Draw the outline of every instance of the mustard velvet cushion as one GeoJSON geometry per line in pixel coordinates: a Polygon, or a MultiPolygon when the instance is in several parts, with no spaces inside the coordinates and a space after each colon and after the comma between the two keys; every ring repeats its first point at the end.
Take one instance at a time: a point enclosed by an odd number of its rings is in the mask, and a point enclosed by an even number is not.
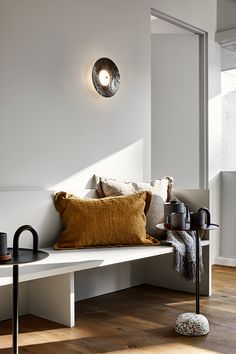
{"type": "Polygon", "coordinates": [[[60,234],[58,239],[54,246],[55,249],[69,249],[99,246],[132,245],[136,245],[145,244],[150,245],[159,243],[157,240],[146,234],[146,214],[149,208],[151,201],[151,194],[147,192],[138,193],[126,196],[111,197],[100,199],[91,199],[81,198],[65,192],[60,192],[55,194],[54,199],[55,206],[60,215],[64,228],[60,234]]]}
{"type": "Polygon", "coordinates": [[[95,176],[96,180],[96,189],[99,197],[106,197],[113,196],[126,195],[143,191],[151,192],[152,196],[151,204],[149,210],[147,214],[147,233],[160,239],[165,238],[166,233],[156,228],[156,224],[164,223],[164,203],[170,201],[172,193],[173,183],[173,177],[165,177],[145,183],[139,182],[124,182],[113,179],[102,177],[95,176]]]}

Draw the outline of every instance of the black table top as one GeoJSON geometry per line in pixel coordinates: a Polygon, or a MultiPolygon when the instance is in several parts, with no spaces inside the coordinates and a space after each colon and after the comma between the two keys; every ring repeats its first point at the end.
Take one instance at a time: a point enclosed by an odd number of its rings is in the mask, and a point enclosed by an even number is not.
{"type": "Polygon", "coordinates": [[[48,257],[49,255],[47,252],[38,250],[37,253],[34,253],[32,249],[19,248],[18,251],[18,256],[13,257],[13,248],[8,248],[8,252],[11,254],[12,258],[9,260],[0,262],[0,266],[7,265],[16,265],[28,263],[36,262],[48,257]]]}
{"type": "Polygon", "coordinates": [[[172,229],[170,224],[157,224],[156,227],[161,230],[165,230],[182,231],[207,231],[214,230],[220,227],[216,224],[211,224],[209,225],[205,224],[205,226],[198,228],[192,228],[190,227],[190,223],[186,223],[186,227],[182,229],[172,229]]]}

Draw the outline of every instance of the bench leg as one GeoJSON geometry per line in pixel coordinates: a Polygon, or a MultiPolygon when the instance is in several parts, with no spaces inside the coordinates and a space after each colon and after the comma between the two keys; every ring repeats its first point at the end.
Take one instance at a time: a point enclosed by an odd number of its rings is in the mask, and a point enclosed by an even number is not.
{"type": "Polygon", "coordinates": [[[74,273],[67,273],[65,274],[34,280],[30,282],[29,286],[30,308],[30,313],[37,316],[71,327],[75,326],[75,314],[74,291],[74,273]]]}

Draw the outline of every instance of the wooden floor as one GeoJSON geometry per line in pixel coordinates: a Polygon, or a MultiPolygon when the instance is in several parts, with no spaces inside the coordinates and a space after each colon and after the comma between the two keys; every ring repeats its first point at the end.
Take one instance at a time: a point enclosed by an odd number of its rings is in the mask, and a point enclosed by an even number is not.
{"type": "MultiPolygon", "coordinates": [[[[76,305],[77,320],[75,328],[67,328],[51,322],[31,316],[23,316],[20,320],[20,353],[39,354],[111,353],[118,354],[137,353],[142,354],[151,353],[176,354],[215,353],[236,354],[236,268],[231,268],[215,266],[213,270],[213,296],[201,298],[201,312],[206,315],[210,323],[210,333],[206,336],[194,338],[184,337],[175,333],[173,328],[176,317],[183,312],[194,311],[194,296],[189,294],[166,290],[150,286],[142,286],[83,301],[76,305]]],[[[2,321],[0,325],[0,354],[11,354],[11,321],[2,321]]]]}

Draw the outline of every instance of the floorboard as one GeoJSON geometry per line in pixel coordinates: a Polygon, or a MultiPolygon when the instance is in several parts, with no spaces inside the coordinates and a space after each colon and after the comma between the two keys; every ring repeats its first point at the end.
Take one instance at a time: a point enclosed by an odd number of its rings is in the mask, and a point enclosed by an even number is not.
{"type": "MultiPolygon", "coordinates": [[[[201,297],[201,312],[206,315],[210,323],[210,333],[206,336],[194,338],[180,336],[174,332],[174,325],[176,317],[183,312],[194,311],[195,307],[194,295],[145,285],[82,301],[76,304],[76,328],[69,328],[32,316],[27,315],[20,318],[20,348],[19,353],[38,354],[87,354],[91,353],[136,354],[162,353],[175,354],[215,353],[236,354],[236,337],[235,333],[236,323],[236,268],[232,268],[220,266],[213,266],[213,295],[209,297],[201,297]]],[[[0,354],[11,354],[11,321],[1,321],[0,326],[0,354]]]]}

